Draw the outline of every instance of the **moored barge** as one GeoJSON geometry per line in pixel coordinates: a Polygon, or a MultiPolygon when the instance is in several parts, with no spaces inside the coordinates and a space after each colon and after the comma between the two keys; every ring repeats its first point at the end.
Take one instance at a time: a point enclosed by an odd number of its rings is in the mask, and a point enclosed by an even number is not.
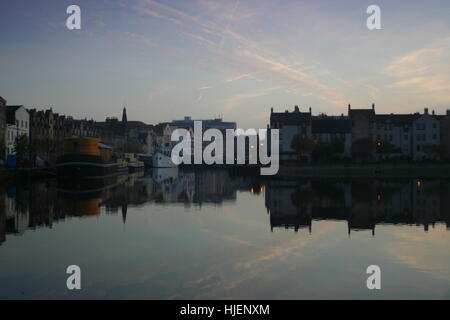
{"type": "Polygon", "coordinates": [[[101,143],[99,139],[93,138],[71,138],[64,141],[63,155],[58,158],[56,166],[58,178],[67,179],[94,178],[102,178],[108,176],[112,176],[117,174],[118,163],[113,160],[112,148],[101,143]]]}

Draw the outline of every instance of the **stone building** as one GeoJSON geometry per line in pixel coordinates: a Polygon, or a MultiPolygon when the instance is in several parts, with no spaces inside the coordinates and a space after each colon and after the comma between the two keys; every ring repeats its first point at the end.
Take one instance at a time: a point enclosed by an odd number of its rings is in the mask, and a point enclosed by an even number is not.
{"type": "Polygon", "coordinates": [[[450,160],[450,110],[446,110],[446,115],[440,117],[440,139],[443,149],[443,158],[447,160],[450,160]]]}
{"type": "Polygon", "coordinates": [[[298,154],[292,147],[292,142],[295,136],[299,136],[303,138],[312,139],[312,124],[311,126],[312,115],[311,108],[309,108],[309,112],[301,112],[298,106],[295,106],[294,111],[290,113],[287,109],[285,112],[275,112],[271,108],[270,123],[270,129],[279,129],[279,149],[280,161],[294,161],[298,160],[298,154]]]}
{"type": "Polygon", "coordinates": [[[349,103],[348,108],[348,117],[350,121],[352,141],[354,142],[360,139],[371,139],[371,124],[373,123],[375,115],[375,106],[373,103],[371,109],[351,109],[351,105],[349,103]]]}
{"type": "Polygon", "coordinates": [[[29,137],[29,130],[30,120],[28,112],[23,106],[19,105],[17,106],[6,106],[6,121],[5,144],[6,154],[16,154],[15,145],[17,137],[24,136],[29,137]]]}
{"type": "MultiPolygon", "coordinates": [[[[0,149],[4,147],[5,147],[5,142],[6,124],[6,109],[7,101],[3,98],[0,95],[0,149]]],[[[0,159],[3,158],[4,154],[0,154],[0,159]]]]}

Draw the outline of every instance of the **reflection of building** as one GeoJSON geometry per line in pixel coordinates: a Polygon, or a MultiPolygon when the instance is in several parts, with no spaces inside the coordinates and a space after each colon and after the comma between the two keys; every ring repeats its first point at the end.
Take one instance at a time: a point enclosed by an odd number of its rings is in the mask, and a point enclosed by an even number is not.
{"type": "Polygon", "coordinates": [[[275,227],[293,228],[296,232],[303,227],[308,227],[311,231],[312,204],[309,200],[308,196],[309,192],[309,185],[302,185],[295,182],[274,182],[270,186],[265,198],[266,204],[270,218],[270,226],[272,231],[275,227]]]}
{"type": "Polygon", "coordinates": [[[321,220],[326,219],[347,221],[349,230],[370,230],[374,233],[376,224],[396,224],[423,225],[425,231],[438,222],[445,222],[448,227],[450,203],[449,197],[450,183],[442,181],[429,181],[413,180],[401,182],[375,181],[332,182],[322,182],[314,180],[308,183],[292,182],[269,182],[266,187],[266,206],[270,216],[271,227],[279,227],[300,226],[299,221],[308,222],[308,218],[315,220],[321,220]]]}

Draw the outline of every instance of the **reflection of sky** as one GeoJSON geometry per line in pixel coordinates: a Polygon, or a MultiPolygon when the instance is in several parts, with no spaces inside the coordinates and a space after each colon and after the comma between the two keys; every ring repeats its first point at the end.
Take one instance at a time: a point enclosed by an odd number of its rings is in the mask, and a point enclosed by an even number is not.
{"type": "Polygon", "coordinates": [[[441,224],[426,233],[422,227],[378,225],[375,238],[370,231],[353,232],[348,236],[346,222],[314,221],[311,235],[306,228],[296,233],[292,230],[276,229],[271,233],[262,195],[256,196],[246,193],[238,193],[236,203],[227,203],[221,206],[204,206],[200,209],[188,208],[178,205],[165,206],[149,204],[139,208],[128,207],[127,225],[123,225],[120,215],[104,215],[83,219],[72,218],[54,225],[53,229],[40,229],[36,232],[27,232],[21,237],[10,237],[0,248],[0,298],[12,297],[41,298],[53,297],[130,298],[450,298],[450,255],[448,248],[450,235],[441,224]],[[71,264],[79,264],[82,270],[82,291],[69,293],[65,289],[65,268],[71,264]],[[382,290],[378,292],[368,291],[365,286],[366,277],[365,270],[370,264],[379,264],[382,270],[382,290]]]}
{"type": "Polygon", "coordinates": [[[375,101],[379,112],[411,112],[431,107],[441,112],[447,108],[450,97],[450,2],[446,0],[421,1],[417,0],[377,1],[382,13],[382,30],[370,31],[366,28],[366,8],[374,2],[367,0],[332,1],[278,0],[239,1],[173,0],[133,0],[77,1],[82,10],[82,31],[65,30],[66,8],[72,2],[51,0],[31,1],[1,1],[0,37],[3,41],[0,56],[0,71],[9,76],[0,78],[1,95],[14,104],[53,106],[57,112],[102,120],[105,116],[118,115],[124,103],[128,106],[129,119],[138,119],[152,123],[190,115],[196,118],[204,118],[222,114],[226,120],[236,120],[240,126],[265,128],[270,107],[283,108],[297,104],[304,109],[312,106],[315,113],[323,112],[338,114],[345,112],[347,103],[368,106],[375,101]]]}

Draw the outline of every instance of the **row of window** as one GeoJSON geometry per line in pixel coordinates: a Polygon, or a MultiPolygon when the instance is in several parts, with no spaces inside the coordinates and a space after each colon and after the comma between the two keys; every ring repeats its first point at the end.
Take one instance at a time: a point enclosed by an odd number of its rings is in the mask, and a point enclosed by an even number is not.
{"type": "Polygon", "coordinates": [[[20,123],[19,120],[16,120],[16,126],[19,128],[24,129],[28,129],[28,121],[20,120],[20,123]]]}
{"type": "MultiPolygon", "coordinates": [[[[417,134],[416,136],[416,140],[419,141],[425,141],[426,139],[426,134],[417,134]]],[[[393,136],[391,135],[384,135],[384,140],[387,141],[393,141],[393,136]]],[[[433,134],[432,137],[432,139],[436,141],[437,139],[437,134],[433,134]]],[[[404,135],[403,138],[405,140],[409,140],[409,135],[404,135]]],[[[382,138],[381,135],[377,135],[377,139],[379,142],[382,138]]]]}

